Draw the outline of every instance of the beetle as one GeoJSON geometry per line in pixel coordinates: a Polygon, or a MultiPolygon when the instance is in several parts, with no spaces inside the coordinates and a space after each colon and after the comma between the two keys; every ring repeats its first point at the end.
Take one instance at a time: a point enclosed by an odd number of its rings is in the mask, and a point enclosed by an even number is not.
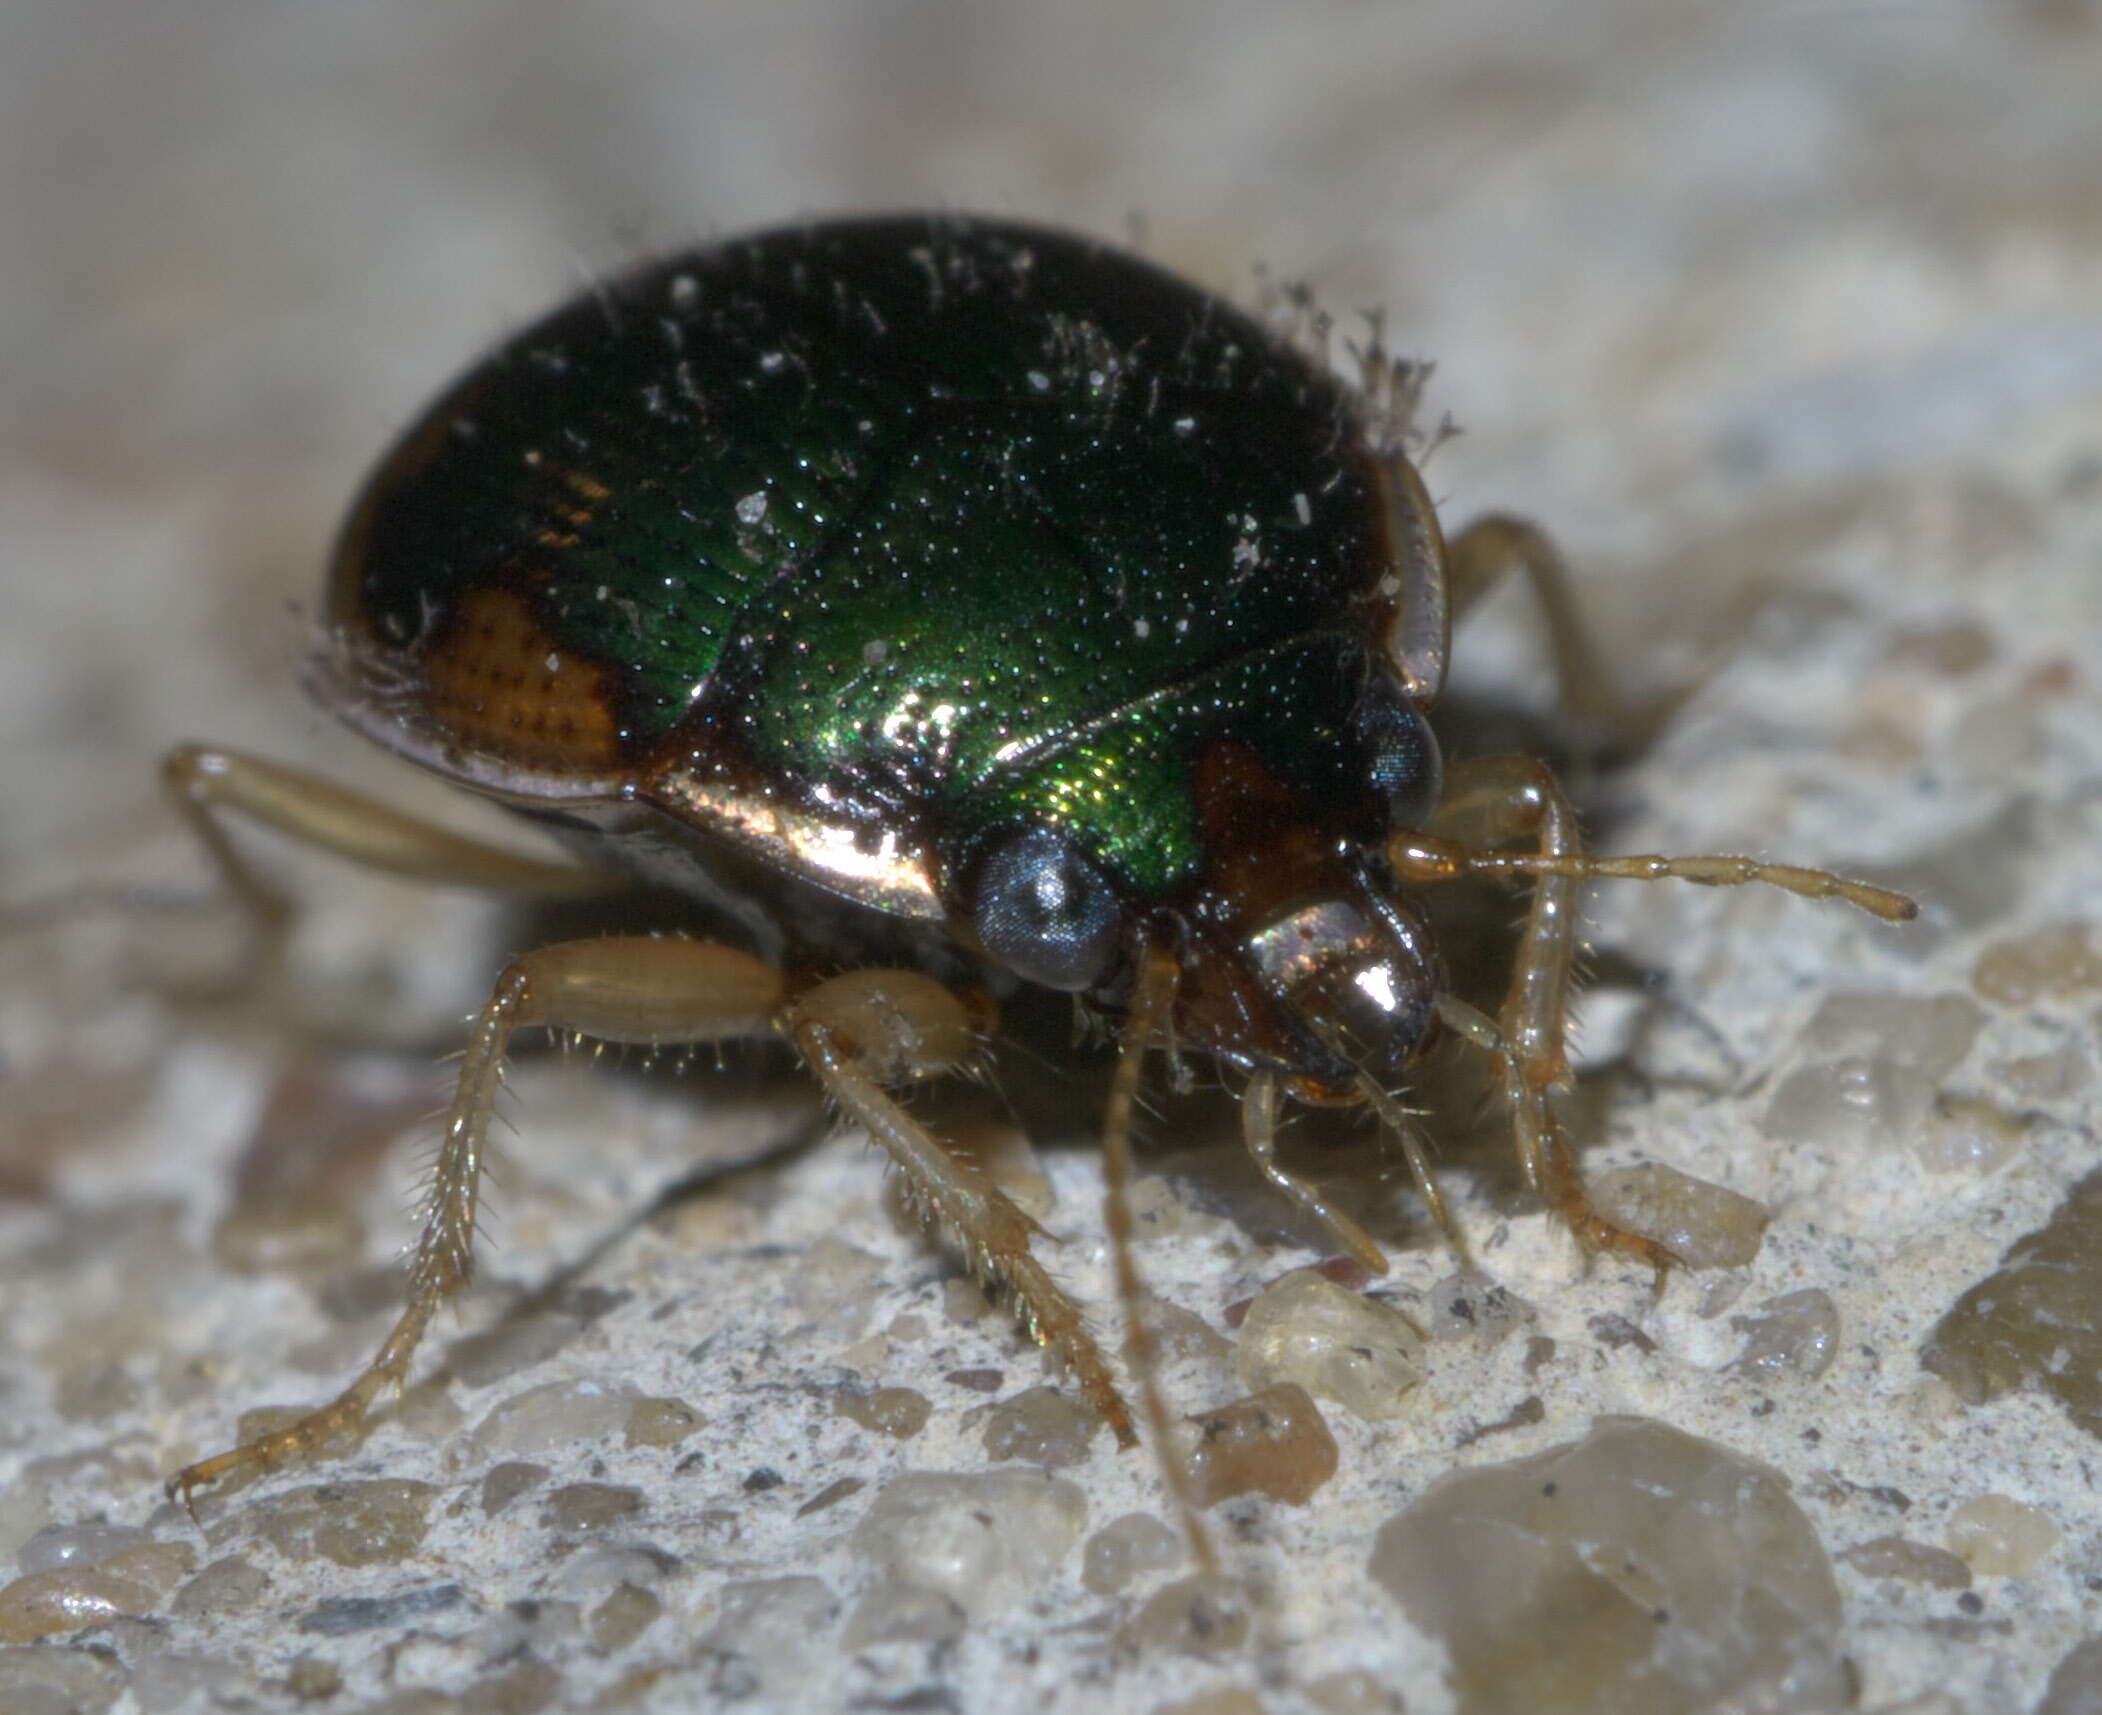
{"type": "Polygon", "coordinates": [[[1912,903],[1864,883],[1739,857],[1591,857],[1549,768],[1525,756],[1444,764],[1433,726],[1455,616],[1502,572],[1524,572],[1543,600],[1565,697],[1603,704],[1603,678],[1549,538],[1518,518],[1488,517],[1446,539],[1411,455],[1407,371],[1372,340],[1347,376],[1309,339],[1094,240],[1005,220],[909,215],[788,226],[655,260],[560,307],[471,367],[405,431],[356,498],[331,560],[311,688],[348,725],[403,758],[559,831],[583,861],[542,863],[464,839],[262,758],[187,744],[163,764],[173,796],[267,934],[289,908],[227,834],[231,814],[395,873],[559,896],[638,876],[692,895],[709,937],[618,936],[538,947],[507,964],[470,1030],[398,1321],[367,1368],[329,1405],[178,1474],[180,1493],[317,1448],[402,1380],[435,1308],[468,1281],[486,1133],[507,1044],[523,1027],[648,1045],[778,1034],[897,1165],[908,1201],[955,1235],[1127,1446],[1133,1414],[1079,1310],[1031,1252],[1032,1224],[982,1170],[945,1149],[900,1097],[911,1085],[967,1069],[1018,985],[1068,992],[1109,1023],[1120,1046],[1103,1127],[1107,1220],[1147,1419],[1166,1445],[1128,1238],[1129,1120],[1149,1051],[1212,1060],[1237,1084],[1245,1143],[1263,1172],[1370,1269],[1385,1268],[1372,1238],[1275,1157],[1285,1103],[1373,1108],[1438,1220],[1452,1232],[1412,1117],[1392,1094],[1441,1028],[1471,1040],[1495,1065],[1524,1177],[1587,1247],[1671,1259],[1593,1210],[1556,1117],[1581,882],[1595,876],[1768,883],[1902,920],[1912,903]],[[1532,888],[1505,1001],[1493,1017],[1447,993],[1421,893],[1467,875],[1517,877],[1532,888]]]}

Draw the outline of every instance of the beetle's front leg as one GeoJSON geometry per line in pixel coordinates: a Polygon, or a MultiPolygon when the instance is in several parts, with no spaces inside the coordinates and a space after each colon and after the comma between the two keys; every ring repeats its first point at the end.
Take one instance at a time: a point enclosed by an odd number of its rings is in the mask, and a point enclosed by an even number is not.
{"type": "Polygon", "coordinates": [[[887,1090],[964,1068],[975,1055],[993,1019],[975,1013],[968,1001],[927,976],[903,970],[863,970],[830,979],[794,998],[780,1025],[839,1107],[889,1153],[902,1172],[908,1199],[924,1218],[944,1225],[960,1239],[973,1272],[1012,1291],[1017,1310],[1033,1338],[1076,1375],[1091,1404],[1124,1447],[1136,1444],[1129,1410],[1080,1311],[1032,1253],[1030,1240],[1039,1229],[980,1168],[950,1153],[887,1090]]]}
{"type": "Polygon", "coordinates": [[[330,1403],[286,1426],[178,1472],[168,1489],[189,1504],[195,1490],[248,1467],[267,1467],[311,1452],[358,1427],[383,1391],[403,1384],[412,1355],[440,1303],[469,1283],[486,1139],[507,1046],[517,1029],[532,1026],[614,1042],[659,1045],[763,1034],[772,1029],[787,989],[780,971],[752,955],[707,942],[631,937],[564,942],[521,956],[505,969],[473,1025],[438,1154],[409,1275],[408,1303],[374,1359],[352,1384],[330,1403]]]}
{"type": "Polygon", "coordinates": [[[1493,845],[1519,839],[1535,845],[1542,856],[1565,862],[1563,871],[1537,874],[1506,997],[1494,1024],[1469,1009],[1443,1006],[1440,1013],[1467,1039],[1498,1058],[1519,1160],[1528,1184],[1564,1219],[1587,1249],[1619,1250],[1636,1256],[1661,1271],[1676,1259],[1661,1244],[1620,1228],[1597,1212],[1586,1194],[1573,1150],[1553,1110],[1552,1093],[1570,1082],[1565,1042],[1578,930],[1576,907],[1583,853],[1574,810],[1546,765],[1529,757],[1496,757],[1457,764],[1450,770],[1435,825],[1493,845]]]}
{"type": "Polygon", "coordinates": [[[1572,808],[1548,767],[1532,758],[1505,756],[1468,761],[1450,769],[1431,833],[1402,830],[1388,842],[1387,857],[1398,880],[1430,885],[1473,874],[1529,877],[1534,888],[1507,998],[1495,1022],[1444,996],[1440,1016],[1461,1035],[1500,1060],[1524,1176],[1590,1247],[1630,1251],[1661,1269],[1674,1259],[1663,1247],[1618,1228],[1597,1214],[1584,1191],[1573,1154],[1552,1112],[1549,1092],[1568,1081],[1565,1037],[1577,933],[1575,906],[1579,883],[1593,878],[1681,880],[1704,886],[1771,885],[1806,898],[1841,900],[1885,921],[1903,922],[1917,915],[1917,905],[1905,895],[1823,871],[1733,855],[1593,857],[1584,853],[1572,808]],[[1531,843],[1533,851],[1497,850],[1514,842],[1531,843]]]}

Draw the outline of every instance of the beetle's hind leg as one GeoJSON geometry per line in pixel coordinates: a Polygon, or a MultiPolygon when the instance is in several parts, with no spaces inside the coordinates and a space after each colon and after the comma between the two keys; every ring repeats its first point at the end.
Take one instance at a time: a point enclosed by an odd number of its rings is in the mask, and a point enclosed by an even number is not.
{"type": "Polygon", "coordinates": [[[226,829],[227,817],[237,817],[370,869],[441,884],[493,889],[552,899],[602,893],[622,884],[581,864],[531,858],[458,834],[316,775],[238,751],[187,743],[168,750],[161,763],[161,782],[250,922],[255,937],[246,973],[275,955],[294,916],[291,901],[241,853],[226,829]]]}
{"type": "Polygon", "coordinates": [[[334,1401],[292,1423],[181,1471],[168,1486],[188,1504],[195,1491],[233,1473],[313,1454],[336,1438],[354,1432],[383,1392],[404,1382],[412,1356],[440,1303],[469,1284],[487,1136],[506,1050],[517,1029],[534,1026],[621,1043],[690,1042],[767,1033],[772,1027],[786,989],[780,972],[750,954],[703,942],[630,936],[560,943],[523,955],[506,968],[473,1024],[433,1170],[409,1277],[408,1302],[371,1364],[334,1401]]]}

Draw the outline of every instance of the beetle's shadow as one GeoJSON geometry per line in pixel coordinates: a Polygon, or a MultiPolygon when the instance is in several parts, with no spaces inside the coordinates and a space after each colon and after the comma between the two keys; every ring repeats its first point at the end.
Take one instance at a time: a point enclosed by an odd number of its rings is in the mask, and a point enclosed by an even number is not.
{"type": "Polygon", "coordinates": [[[814,1102],[807,1113],[753,1152],[701,1164],[662,1187],[654,1197],[601,1232],[584,1251],[560,1265],[513,1298],[489,1325],[450,1342],[432,1372],[432,1380],[453,1376],[460,1353],[477,1345],[499,1342],[542,1317],[555,1314],[573,1314],[586,1323],[611,1306],[595,1303],[588,1282],[598,1267],[644,1230],[675,1215],[682,1207],[710,1195],[733,1194],[738,1182],[775,1174],[819,1144],[835,1130],[828,1115],[814,1102]]]}

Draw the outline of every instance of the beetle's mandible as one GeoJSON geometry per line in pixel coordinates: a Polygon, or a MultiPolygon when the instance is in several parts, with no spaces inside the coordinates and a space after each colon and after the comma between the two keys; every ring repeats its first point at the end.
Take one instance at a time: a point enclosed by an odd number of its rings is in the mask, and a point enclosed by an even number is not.
{"type": "MultiPolygon", "coordinates": [[[[983,1172],[941,1147],[898,1092],[968,1065],[1016,982],[1072,992],[1113,1024],[1121,1047],[1104,1128],[1109,1224],[1127,1313],[1138,1303],[1124,1198],[1130,1116],[1149,1049],[1211,1057],[1237,1082],[1246,1143],[1264,1172],[1369,1268],[1385,1267],[1373,1240],[1275,1159],[1286,1102],[1370,1105],[1449,1232],[1413,1121],[1392,1096],[1440,1026],[1476,1043],[1496,1071],[1525,1178],[1587,1245],[1670,1259],[1592,1210],[1556,1116],[1581,882],[1593,875],[1772,884],[1903,919],[1910,901],[1820,872],[1735,858],[1591,858],[1551,772],[1523,756],[1444,766],[1432,726],[1454,617],[1501,571],[1524,570],[1541,591],[1566,695],[1597,695],[1599,676],[1545,537],[1507,517],[1443,536],[1389,399],[1395,371],[1375,349],[1353,379],[1259,318],[1112,247],[1007,221],[911,215],[784,227],[652,263],[557,310],[470,369],[407,430],[356,500],[330,569],[313,682],[327,707],[383,747],[568,834],[581,865],[538,863],[459,838],[257,758],[186,745],[165,764],[175,797],[267,931],[286,906],[227,838],[228,811],[373,865],[432,879],[561,894],[638,872],[702,897],[727,940],[621,937],[547,945],[506,967],[470,1031],[400,1319],[367,1370],[319,1412],[180,1473],[180,1491],[312,1449],[401,1381],[435,1308],[468,1280],[485,1136],[506,1044],[523,1026],[651,1045],[778,1033],[897,1164],[911,1202],[955,1235],[1127,1445],[1136,1437],[1121,1388],[1080,1313],[1031,1251],[1032,1224],[983,1172]],[[1416,893],[1477,873],[1531,886],[1507,995],[1494,1017],[1450,998],[1416,893]]],[[[1166,1423],[1135,1316],[1133,1363],[1153,1433],[1166,1423]]]]}

